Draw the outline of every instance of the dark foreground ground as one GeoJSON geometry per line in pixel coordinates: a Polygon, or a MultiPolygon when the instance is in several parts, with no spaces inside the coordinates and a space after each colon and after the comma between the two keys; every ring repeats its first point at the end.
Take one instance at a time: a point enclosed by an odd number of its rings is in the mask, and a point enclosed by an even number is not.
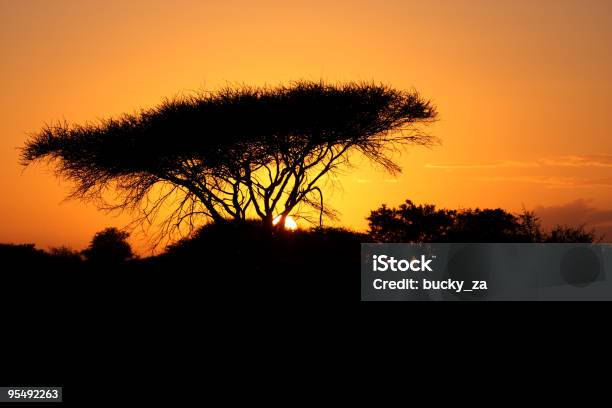
{"type": "MultiPolygon", "coordinates": [[[[304,357],[320,342],[332,344],[334,335],[358,329],[355,309],[360,303],[359,277],[360,235],[338,230],[329,230],[313,233],[264,235],[249,229],[219,233],[211,232],[197,240],[184,242],[160,256],[107,264],[52,256],[29,247],[3,246],[0,251],[4,261],[2,287],[2,312],[5,317],[4,340],[11,351],[10,360],[4,359],[4,373],[10,373],[11,384],[64,384],[66,397],[84,406],[101,382],[108,385],[139,381],[141,375],[131,374],[128,367],[155,371],[166,365],[186,364],[196,371],[222,375],[239,359],[251,365],[251,375],[269,364],[270,353],[296,347],[304,357]],[[226,361],[214,369],[217,357],[226,361]]],[[[163,372],[184,384],[195,378],[184,369],[170,368],[163,372]]]]}
{"type": "MultiPolygon", "coordinates": [[[[0,255],[3,260],[1,294],[3,354],[2,369],[5,384],[63,385],[67,406],[91,406],[102,401],[105,406],[121,406],[120,401],[163,400],[162,406],[188,406],[175,401],[192,400],[188,390],[222,389],[226,399],[238,393],[270,392],[273,396],[279,387],[288,390],[297,384],[288,373],[314,371],[309,382],[337,387],[338,372],[366,378],[377,370],[363,370],[366,364],[418,358],[421,348],[413,343],[437,330],[441,354],[477,328],[486,329],[487,344],[496,333],[495,325],[503,326],[501,337],[534,347],[533,337],[516,336],[532,319],[531,334],[550,325],[553,316],[564,316],[563,323],[577,330],[586,315],[573,306],[560,311],[487,304],[487,313],[473,304],[365,304],[360,301],[360,243],[369,241],[367,236],[337,229],[263,235],[258,228],[219,229],[209,229],[194,239],[181,242],[160,256],[113,263],[94,263],[68,256],[53,256],[26,246],[0,246],[0,255]],[[252,390],[230,386],[239,378],[247,378],[249,384],[264,384],[252,390]]],[[[303,390],[294,395],[306,395],[303,390]]]]}
{"type": "Polygon", "coordinates": [[[97,307],[110,306],[119,302],[134,302],[151,301],[162,303],[167,301],[182,302],[220,302],[257,301],[262,303],[280,301],[340,301],[359,300],[359,270],[360,242],[368,241],[364,235],[336,229],[308,232],[263,234],[259,228],[231,228],[217,231],[213,228],[193,239],[184,241],[170,248],[163,255],[119,262],[91,262],[67,256],[54,256],[27,246],[5,246],[0,249],[0,254],[6,265],[3,271],[5,282],[4,289],[7,293],[20,294],[25,298],[45,299],[51,303],[89,304],[97,307]]]}

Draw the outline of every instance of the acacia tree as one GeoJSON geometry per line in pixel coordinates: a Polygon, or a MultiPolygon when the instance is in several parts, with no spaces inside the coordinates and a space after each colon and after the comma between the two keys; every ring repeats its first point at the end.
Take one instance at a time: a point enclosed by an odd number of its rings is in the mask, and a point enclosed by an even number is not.
{"type": "Polygon", "coordinates": [[[358,152],[391,172],[401,170],[389,157],[389,150],[408,143],[430,145],[434,139],[420,131],[416,125],[434,120],[436,116],[435,107],[417,93],[397,90],[387,86],[365,83],[332,84],[302,81],[279,87],[227,87],[212,93],[203,93],[164,100],[159,106],[119,117],[81,125],[58,124],[46,126],[27,141],[22,151],[22,163],[26,165],[45,159],[53,164],[58,175],[75,183],[70,197],[94,201],[103,208],[121,210],[140,210],[136,222],[152,223],[166,205],[171,213],[166,213],[160,231],[163,236],[186,225],[191,229],[204,221],[223,222],[257,216],[270,227],[275,217],[280,216],[282,226],[286,217],[303,206],[317,210],[320,224],[326,211],[321,181],[340,166],[347,165],[351,152],[358,152]],[[111,205],[102,198],[109,190],[117,194],[111,205]]]}

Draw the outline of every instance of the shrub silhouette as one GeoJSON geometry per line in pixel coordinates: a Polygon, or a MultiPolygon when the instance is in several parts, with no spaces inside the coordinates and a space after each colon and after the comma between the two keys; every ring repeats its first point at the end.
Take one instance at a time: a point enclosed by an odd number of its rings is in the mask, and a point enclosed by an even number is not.
{"type": "Polygon", "coordinates": [[[49,249],[48,254],[52,257],[69,261],[79,262],[82,259],[80,251],[76,251],[66,246],[60,246],[58,247],[53,247],[49,249]]]}
{"type": "Polygon", "coordinates": [[[95,234],[87,249],[83,250],[83,254],[89,262],[101,264],[120,263],[133,257],[134,255],[130,245],[127,241],[129,233],[116,229],[118,228],[107,228],[95,234]]]}
{"type": "Polygon", "coordinates": [[[50,248],[47,252],[41,249],[37,249],[34,244],[0,244],[0,258],[6,265],[10,265],[3,277],[11,273],[18,274],[33,271],[43,273],[47,273],[51,276],[58,272],[71,272],[81,270],[83,265],[83,261],[80,253],[66,247],[50,248]]]}
{"type": "Polygon", "coordinates": [[[369,235],[374,241],[383,242],[523,242],[546,242],[553,243],[592,242],[596,239],[593,231],[586,231],[583,227],[557,226],[547,233],[542,230],[539,219],[534,213],[527,211],[514,215],[502,209],[468,209],[456,210],[438,209],[432,204],[418,205],[409,200],[395,208],[390,208],[385,205],[371,212],[368,218],[369,224],[369,235]]]}
{"type": "Polygon", "coordinates": [[[0,244],[0,258],[2,262],[15,268],[19,268],[28,267],[41,264],[45,262],[47,255],[44,251],[36,248],[34,244],[10,244],[0,244]]]}
{"type": "Polygon", "coordinates": [[[593,230],[587,231],[583,225],[576,227],[560,225],[556,225],[544,238],[543,241],[552,243],[559,242],[591,243],[596,240],[598,241],[602,241],[604,237],[600,237],[597,239],[593,230]]]}

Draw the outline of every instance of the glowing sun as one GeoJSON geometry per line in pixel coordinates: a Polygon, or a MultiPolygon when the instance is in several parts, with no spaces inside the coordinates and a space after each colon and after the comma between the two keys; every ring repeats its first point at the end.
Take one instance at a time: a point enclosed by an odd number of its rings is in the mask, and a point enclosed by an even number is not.
{"type": "MultiPolygon", "coordinates": [[[[297,229],[298,227],[296,222],[293,217],[289,216],[287,216],[285,220],[284,227],[285,229],[293,231],[297,229]]],[[[277,225],[280,220],[281,216],[279,215],[273,219],[273,225],[277,225]]]]}

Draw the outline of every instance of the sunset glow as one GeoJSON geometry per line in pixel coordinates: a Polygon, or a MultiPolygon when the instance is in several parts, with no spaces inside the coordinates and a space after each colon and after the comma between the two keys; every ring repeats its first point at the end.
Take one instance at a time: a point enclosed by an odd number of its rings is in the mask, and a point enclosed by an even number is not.
{"type": "MultiPolygon", "coordinates": [[[[284,227],[286,229],[292,231],[297,230],[298,226],[297,223],[293,217],[289,216],[287,216],[285,220],[284,227]]],[[[274,218],[273,223],[275,225],[277,225],[281,218],[281,216],[278,216],[274,218]]]]}
{"type": "MultiPolygon", "coordinates": [[[[29,133],[38,131],[45,123],[86,123],[157,105],[163,98],[235,84],[257,85],[287,83],[298,79],[337,81],[376,81],[407,90],[414,89],[437,105],[440,119],[423,130],[439,138],[441,143],[430,148],[413,147],[393,153],[403,172],[391,175],[353,154],[350,168],[323,183],[327,204],[338,213],[337,219],[325,219],[325,223],[366,231],[369,212],[384,203],[395,207],[407,199],[447,207],[501,207],[515,212],[525,208],[537,210],[551,223],[587,223],[612,236],[612,115],[612,1],[551,1],[525,2],[470,0],[428,2],[383,0],[358,2],[211,1],[4,1],[0,11],[1,92],[0,129],[0,184],[4,193],[0,205],[0,242],[31,242],[42,248],[63,245],[82,250],[95,232],[110,226],[123,227],[132,220],[129,214],[112,214],[67,198],[71,182],[54,178],[49,168],[38,164],[24,170],[19,164],[19,150],[29,133]]],[[[137,232],[130,239],[138,253],[147,252],[147,233],[137,232]]]]}

